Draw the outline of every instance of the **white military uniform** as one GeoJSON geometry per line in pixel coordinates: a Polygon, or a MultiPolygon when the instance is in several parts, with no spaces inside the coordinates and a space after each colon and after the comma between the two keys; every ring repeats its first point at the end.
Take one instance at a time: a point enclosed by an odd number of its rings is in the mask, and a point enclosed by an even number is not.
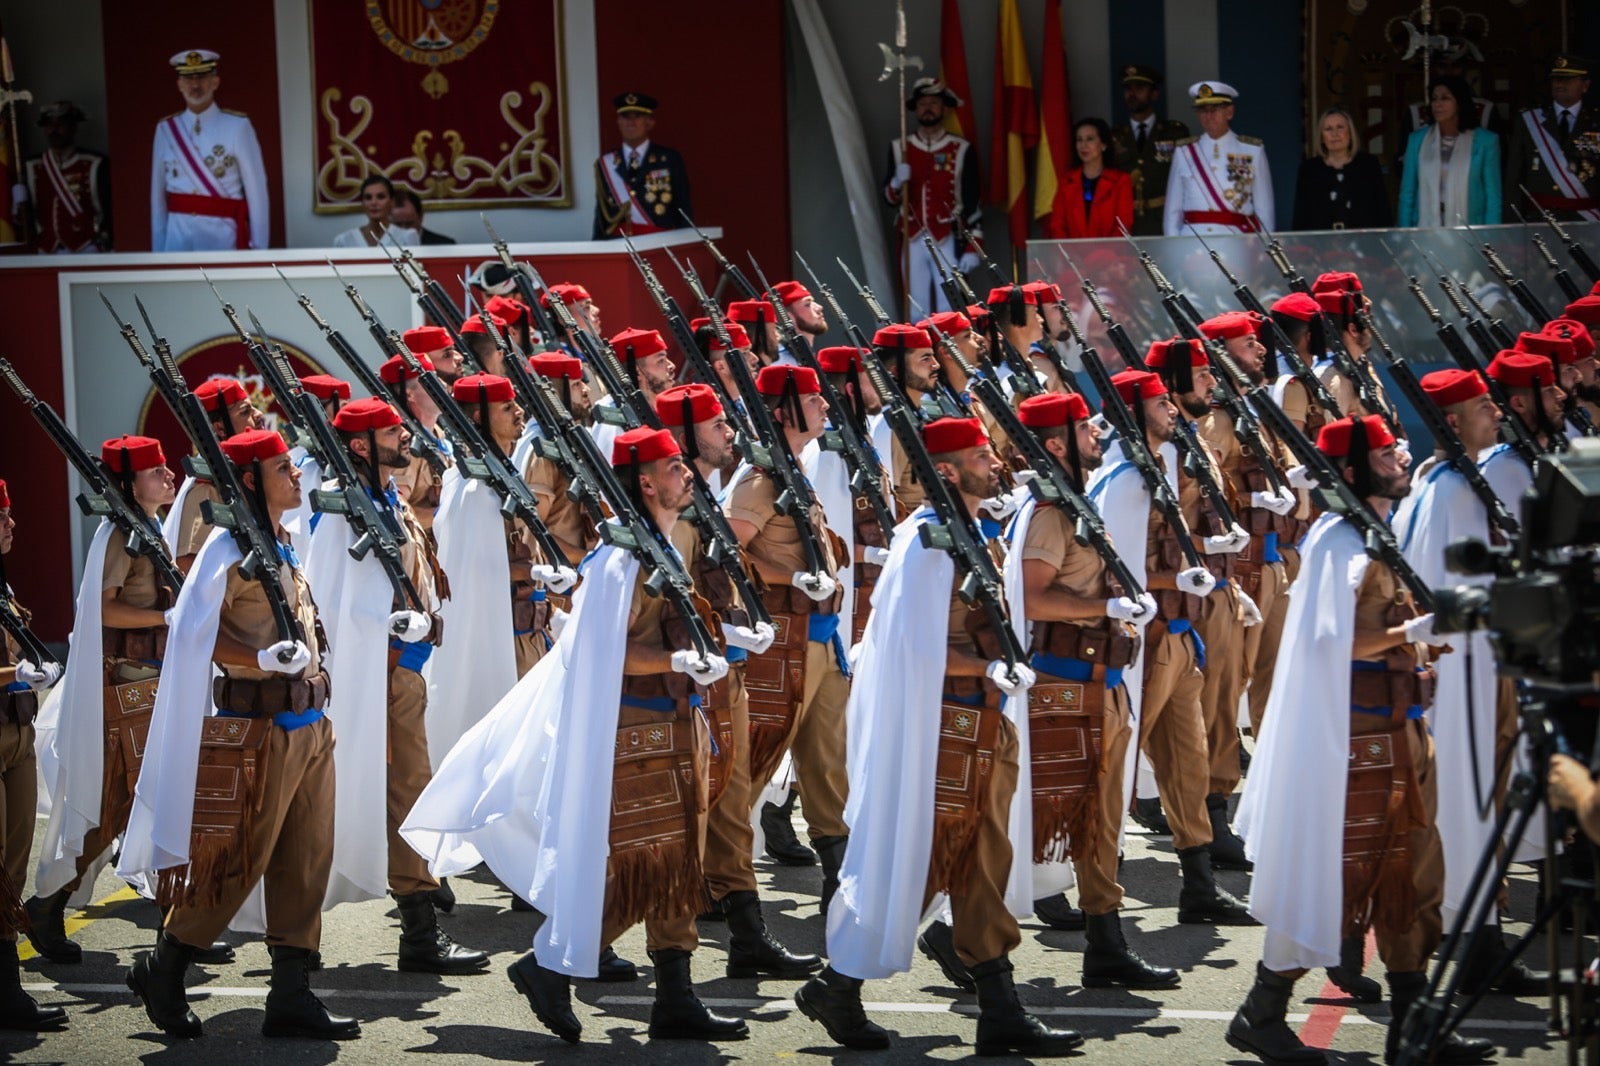
{"type": "MultiPolygon", "coordinates": [[[[1166,192],[1163,232],[1171,237],[1196,232],[1205,237],[1276,228],[1273,192],[1266,151],[1261,140],[1229,131],[1216,140],[1205,133],[1176,142],[1166,192]]],[[[1204,82],[1190,88],[1197,107],[1210,103],[1232,103],[1235,91],[1221,82],[1204,82]]]]}
{"type": "MultiPolygon", "coordinates": [[[[261,249],[268,247],[270,215],[266,174],[259,143],[249,118],[242,113],[224,110],[214,103],[198,114],[185,110],[159,121],[154,134],[151,187],[152,251],[232,250],[245,247],[261,249]],[[215,211],[197,212],[194,197],[214,201],[215,211]],[[246,232],[241,234],[237,220],[247,211],[246,232]],[[189,202],[168,202],[175,196],[189,202]]],[[[215,64],[215,53],[188,53],[192,64],[203,59],[215,64]]],[[[181,54],[172,61],[180,74],[197,72],[180,69],[181,54]]]]}

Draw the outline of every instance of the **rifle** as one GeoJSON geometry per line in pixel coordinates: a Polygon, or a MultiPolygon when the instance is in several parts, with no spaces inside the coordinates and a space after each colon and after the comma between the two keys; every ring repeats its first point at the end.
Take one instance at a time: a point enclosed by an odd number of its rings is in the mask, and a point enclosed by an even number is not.
{"type": "MultiPolygon", "coordinates": [[[[304,642],[306,635],[289,604],[281,582],[281,542],[269,527],[262,485],[255,486],[256,504],[250,503],[237,469],[225,455],[200,402],[186,384],[165,338],[158,334],[137,294],[134,299],[151,337],[155,354],[185,415],[179,421],[199,428],[194,439],[209,472],[208,478],[220,499],[202,501],[201,514],[208,524],[226,530],[234,540],[242,558],[237,570],[245,579],[258,582],[262,586],[279,642],[296,641],[304,642]]],[[[279,657],[281,662],[289,662],[293,652],[284,651],[279,657]]]]}
{"type": "Polygon", "coordinates": [[[450,310],[448,314],[440,308],[438,301],[422,283],[408,274],[405,260],[395,257],[388,248],[380,244],[380,248],[397,274],[414,295],[426,318],[438,326],[447,330],[452,338],[452,344],[462,357],[464,366],[471,372],[482,372],[483,368],[479,364],[471,348],[461,341],[460,329],[465,320],[452,305],[445,301],[450,310]]]}
{"type": "Polygon", "coordinates": [[[380,511],[374,494],[383,492],[376,455],[370,456],[370,493],[355,469],[350,453],[328,419],[321,400],[305,391],[283,348],[270,340],[254,312],[248,312],[257,337],[256,344],[273,366],[284,391],[275,394],[293,420],[305,428],[317,446],[324,476],[330,476],[340,485],[335,491],[317,487],[309,491],[314,510],[344,516],[356,538],[347,552],[358,561],[374,553],[393,590],[396,607],[428,615],[429,610],[404,567],[401,550],[406,536],[392,508],[385,506],[380,511]]]}
{"type": "MultiPolygon", "coordinates": [[[[1568,302],[1579,300],[1584,294],[1565,267],[1561,265],[1539,234],[1531,231],[1527,235],[1546,265],[1551,271],[1558,285],[1568,302]]],[[[1527,228],[1531,224],[1513,204],[1512,209],[1521,224],[1527,228]]]]}
{"type": "Polygon", "coordinates": [[[14,391],[47,436],[84,481],[88,491],[75,497],[83,514],[106,518],[125,535],[128,555],[149,557],[155,569],[158,580],[175,593],[181,588],[183,579],[173,561],[156,523],[142,513],[112,480],[101,463],[92,457],[51,407],[37,398],[8,360],[0,356],[0,374],[14,391]]]}
{"type": "MultiPolygon", "coordinates": [[[[1465,322],[1468,333],[1482,354],[1484,360],[1491,360],[1501,348],[1510,347],[1515,340],[1507,338],[1505,343],[1500,343],[1502,333],[1506,332],[1503,324],[1496,320],[1490,325],[1485,318],[1475,318],[1463,299],[1461,290],[1447,272],[1414,241],[1413,245],[1425,262],[1435,272],[1438,286],[1448,301],[1465,322]]],[[[1385,249],[1398,266],[1398,259],[1384,241],[1385,249]]]]}
{"type": "Polygon", "coordinates": [[[1105,418],[1119,436],[1123,453],[1140,473],[1153,507],[1161,513],[1167,524],[1175,533],[1181,551],[1190,567],[1204,567],[1175,493],[1152,452],[1135,416],[1114,385],[1105,365],[1079,328],[1074,317],[1068,312],[1065,322],[1079,345],[1084,366],[1101,397],[1105,418]]]}
{"type": "Polygon", "coordinates": [[[732,418],[737,409],[723,381],[696,340],[688,320],[675,299],[668,293],[651,266],[638,252],[625,233],[623,238],[629,254],[657,308],[667,321],[670,333],[684,358],[716,394],[719,403],[732,418]]]}
{"type": "MultiPolygon", "coordinates": [[[[449,463],[441,450],[437,440],[410,411],[405,402],[403,386],[391,387],[357,354],[342,333],[332,328],[316,309],[308,295],[296,290],[292,282],[275,266],[280,278],[295,296],[296,300],[321,332],[329,345],[347,366],[353,375],[372,396],[390,397],[411,437],[410,454],[425,459],[436,476],[441,475],[449,463]]],[[[339,278],[354,302],[366,314],[364,302],[351,284],[339,278]]]]}
{"type": "Polygon", "coordinates": [[[1198,239],[1233,290],[1236,299],[1242,307],[1261,316],[1271,333],[1274,348],[1288,366],[1294,378],[1306,391],[1310,399],[1326,412],[1331,421],[1344,417],[1336,402],[1312,369],[1300,356],[1297,350],[1249,286],[1239,280],[1225,264],[1217,251],[1209,246],[1194,227],[1190,226],[1191,233],[1198,239]]]}
{"type": "MultiPolygon", "coordinates": [[[[480,213],[480,219],[491,237],[492,244],[515,284],[520,298],[528,307],[535,322],[537,331],[546,344],[555,345],[557,334],[552,321],[539,301],[527,272],[511,258],[507,244],[498,234],[485,213],[480,213]]],[[[464,291],[470,294],[470,285],[464,285],[464,291]]]]}
{"type": "MultiPolygon", "coordinates": [[[[1532,320],[1535,328],[1539,328],[1552,317],[1528,287],[1524,279],[1513,274],[1489,241],[1484,241],[1476,247],[1495,276],[1504,284],[1524,311],[1532,320]]],[[[1472,226],[1457,217],[1468,234],[1474,234],[1472,226]]],[[[1468,238],[1463,234],[1462,238],[1465,242],[1468,238]]]]}
{"type": "Polygon", "coordinates": [[[1434,609],[1434,594],[1406,560],[1390,526],[1359,497],[1327,457],[1291,421],[1264,386],[1251,386],[1246,375],[1224,354],[1221,365],[1245,392],[1270,428],[1294,453],[1297,460],[1318,483],[1317,495],[1324,509],[1336,512],[1352,524],[1363,539],[1368,556],[1385,563],[1411,592],[1418,607],[1428,613],[1434,609]]]}
{"type": "Polygon", "coordinates": [[[983,246],[967,227],[963,219],[957,215],[949,219],[958,245],[965,242],[979,257],[980,261],[1001,286],[1009,283],[1005,275],[1000,271],[983,246]]]}
{"type": "Polygon", "coordinates": [[[1477,464],[1476,457],[1467,453],[1461,441],[1449,424],[1445,413],[1426,395],[1414,370],[1404,359],[1394,352],[1369,315],[1362,311],[1384,363],[1414,409],[1422,418],[1445,460],[1467,483],[1484,508],[1490,521],[1510,540],[1514,540],[1519,532],[1519,524],[1485,479],[1477,464]]]}
{"type": "Polygon", "coordinates": [[[1567,249],[1575,264],[1587,274],[1591,282],[1600,281],[1600,268],[1584,246],[1569,234],[1551,212],[1537,201],[1525,186],[1519,186],[1525,195],[1541,213],[1543,219],[1567,249]]]}
{"type": "Polygon", "coordinates": [[[6,581],[4,566],[0,562],[0,627],[14,639],[23,653],[21,657],[29,660],[38,668],[50,665],[63,666],[23,620],[10,592],[10,588],[6,581]]]}
{"type": "Polygon", "coordinates": [[[750,282],[737,265],[730,262],[718,248],[711,238],[696,226],[688,215],[680,211],[684,220],[695,233],[713,257],[724,276],[730,280],[745,299],[754,300],[762,298],[759,292],[750,282]]]}
{"type": "Polygon", "coordinates": [[[97,289],[97,293],[118,327],[121,334],[149,376],[155,389],[179,423],[186,436],[197,449],[196,454],[183,458],[182,465],[190,477],[202,481],[210,481],[210,472],[205,460],[198,452],[199,435],[203,432],[210,433],[209,415],[199,427],[190,423],[188,410],[182,402],[180,389],[174,386],[173,378],[148,352],[131,324],[121,318],[102,291],[97,289]]]}
{"type": "MultiPolygon", "coordinates": [[[[1010,341],[996,322],[992,335],[1000,352],[1000,357],[1011,371],[1014,392],[1023,397],[1040,394],[1043,390],[1034,374],[1031,363],[1010,341]]],[[[934,260],[941,277],[941,284],[946,285],[947,299],[952,291],[963,301],[961,308],[980,302],[958,270],[949,263],[936,243],[925,233],[924,242],[934,260]]],[[[1051,357],[1059,372],[1064,371],[1063,381],[1072,380],[1072,372],[1054,359],[1055,352],[1051,347],[1051,357]]]]}
{"type": "MultiPolygon", "coordinates": [[[[428,298],[425,302],[421,291],[417,293],[420,307],[438,324],[459,333],[466,317],[459,311],[438,282],[431,278],[426,269],[409,248],[401,247],[398,252],[400,262],[411,269],[415,274],[428,298]]],[[[393,261],[393,254],[380,243],[386,255],[393,261]]],[[[397,270],[405,277],[404,270],[397,266],[397,270]]]]}

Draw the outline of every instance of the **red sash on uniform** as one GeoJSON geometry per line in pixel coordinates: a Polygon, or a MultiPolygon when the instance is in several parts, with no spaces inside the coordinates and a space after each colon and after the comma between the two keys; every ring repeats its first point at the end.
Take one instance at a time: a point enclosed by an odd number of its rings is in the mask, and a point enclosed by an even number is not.
{"type": "Polygon", "coordinates": [[[626,204],[628,217],[625,223],[618,222],[619,231],[624,224],[630,228],[625,231],[634,236],[662,231],[660,227],[653,223],[644,207],[634,194],[631,184],[626,181],[621,173],[623,162],[621,152],[611,152],[603,155],[598,169],[605,184],[605,188],[619,208],[626,204]]]}
{"type": "Polygon", "coordinates": [[[1600,221],[1600,202],[1587,195],[1587,190],[1572,173],[1567,165],[1565,154],[1553,140],[1540,119],[1539,109],[1530,109],[1522,113],[1523,122],[1532,135],[1536,149],[1553,181],[1566,195],[1534,195],[1534,200],[1547,210],[1566,210],[1578,213],[1590,221],[1600,221]]]}
{"type": "Polygon", "coordinates": [[[1208,196],[1216,206],[1216,210],[1200,211],[1183,211],[1183,220],[1188,223],[1230,225],[1248,233],[1258,232],[1260,222],[1255,215],[1249,215],[1225,209],[1226,202],[1213,182],[1208,168],[1204,164],[1197,143],[1191,143],[1185,146],[1190,158],[1190,164],[1203,185],[1208,196]]]}
{"type": "Polygon", "coordinates": [[[194,156],[175,115],[166,119],[169,135],[177,148],[182,161],[195,183],[208,192],[201,194],[166,192],[166,200],[169,212],[232,219],[236,225],[236,251],[249,248],[248,205],[247,200],[226,197],[212,181],[207,171],[194,156]]]}

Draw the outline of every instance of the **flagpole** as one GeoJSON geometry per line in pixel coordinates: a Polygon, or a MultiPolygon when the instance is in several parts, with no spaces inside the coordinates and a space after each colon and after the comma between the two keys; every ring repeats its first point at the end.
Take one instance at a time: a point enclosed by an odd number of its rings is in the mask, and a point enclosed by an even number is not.
{"type": "MultiPolygon", "coordinates": [[[[905,56],[907,45],[907,33],[903,0],[896,0],[896,26],[895,43],[899,60],[897,64],[899,93],[898,108],[900,125],[901,163],[908,162],[908,145],[905,76],[905,56]]],[[[899,218],[901,242],[902,288],[902,308],[904,321],[911,321],[909,306],[911,298],[909,287],[910,229],[910,206],[909,201],[910,187],[909,182],[902,190],[899,218]]]]}

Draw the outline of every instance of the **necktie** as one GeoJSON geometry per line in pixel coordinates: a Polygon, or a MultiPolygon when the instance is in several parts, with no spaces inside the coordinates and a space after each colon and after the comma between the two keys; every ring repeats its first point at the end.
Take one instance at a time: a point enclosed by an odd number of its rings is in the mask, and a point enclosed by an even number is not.
{"type": "Polygon", "coordinates": [[[628,153],[628,166],[630,170],[637,170],[639,163],[639,152],[635,149],[630,149],[628,153]]]}
{"type": "Polygon", "coordinates": [[[1136,153],[1142,154],[1146,141],[1147,136],[1146,129],[1146,124],[1141,122],[1137,124],[1136,131],[1136,153]]]}
{"type": "Polygon", "coordinates": [[[1572,128],[1572,114],[1570,110],[1562,110],[1558,123],[1561,137],[1564,141],[1570,136],[1572,128]]]}

